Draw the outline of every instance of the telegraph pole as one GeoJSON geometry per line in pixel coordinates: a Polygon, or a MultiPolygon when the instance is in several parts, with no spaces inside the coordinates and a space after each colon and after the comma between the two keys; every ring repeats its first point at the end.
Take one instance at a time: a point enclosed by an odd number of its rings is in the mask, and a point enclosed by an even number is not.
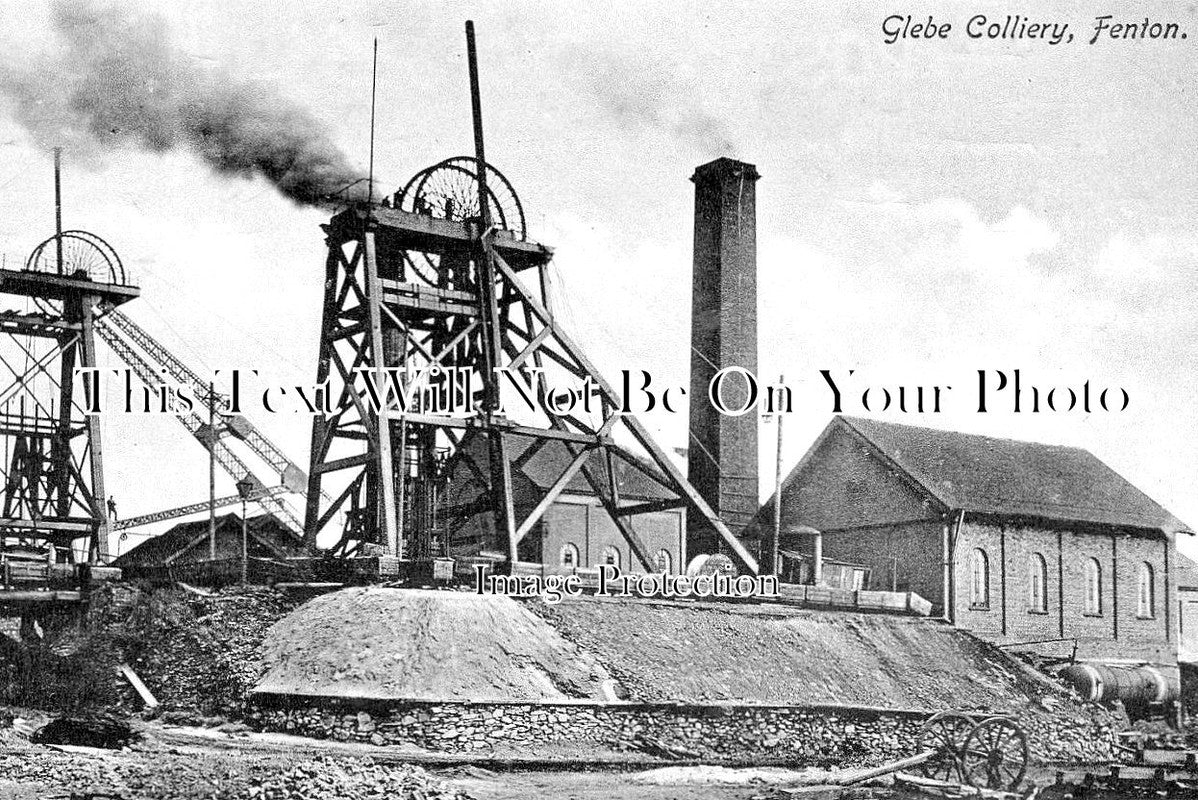
{"type": "Polygon", "coordinates": [[[215,401],[214,382],[209,383],[209,416],[208,425],[209,473],[209,555],[210,561],[214,561],[216,557],[215,486],[215,470],[216,466],[215,447],[216,441],[215,418],[215,401]]]}
{"type": "MultiPolygon", "coordinates": [[[[783,465],[782,458],[783,430],[783,409],[779,408],[776,418],[777,431],[775,482],[775,495],[773,529],[770,568],[775,575],[779,574],[779,546],[781,522],[783,465]]],[[[784,376],[780,375],[778,386],[784,386],[784,376]]]]}

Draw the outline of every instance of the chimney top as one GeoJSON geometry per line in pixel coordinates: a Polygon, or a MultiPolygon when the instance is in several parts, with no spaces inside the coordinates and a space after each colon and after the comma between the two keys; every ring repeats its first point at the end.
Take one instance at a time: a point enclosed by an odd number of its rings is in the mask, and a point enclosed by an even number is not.
{"type": "Polygon", "coordinates": [[[705,179],[718,179],[726,177],[743,175],[753,180],[761,178],[755,165],[726,157],[720,157],[696,168],[691,180],[695,182],[705,179]]]}

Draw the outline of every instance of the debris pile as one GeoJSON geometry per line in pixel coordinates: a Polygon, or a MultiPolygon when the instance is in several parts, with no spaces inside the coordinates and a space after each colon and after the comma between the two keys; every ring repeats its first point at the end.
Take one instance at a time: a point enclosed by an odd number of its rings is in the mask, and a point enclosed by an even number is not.
{"type": "Polygon", "coordinates": [[[351,760],[322,757],[313,761],[295,766],[283,773],[264,779],[255,779],[245,794],[236,794],[232,800],[341,800],[346,797],[360,800],[469,800],[469,795],[450,787],[416,765],[381,765],[369,759],[351,760]]]}
{"type": "Polygon", "coordinates": [[[377,764],[370,759],[323,756],[311,760],[299,754],[251,754],[228,748],[206,752],[189,749],[181,752],[145,742],[118,753],[94,751],[57,752],[36,748],[8,748],[0,754],[0,797],[37,798],[98,798],[121,800],[347,800],[468,800],[471,798],[415,765],[377,764]]]}
{"type": "Polygon", "coordinates": [[[164,711],[207,716],[240,716],[246,694],[261,673],[260,647],[268,629],[293,609],[293,604],[282,592],[260,587],[231,587],[211,594],[186,588],[174,588],[135,592],[128,598],[128,588],[117,587],[93,606],[91,625],[93,640],[103,640],[112,656],[106,661],[111,680],[121,682],[125,708],[140,708],[141,703],[122,678],[116,677],[116,664],[129,663],[161,703],[164,711]]]}
{"type": "Polygon", "coordinates": [[[194,710],[204,714],[240,715],[246,695],[262,672],[260,649],[268,629],[292,610],[292,604],[281,592],[263,588],[227,589],[208,597],[188,593],[184,599],[189,614],[147,641],[145,649],[133,662],[133,666],[167,709],[194,710]]]}

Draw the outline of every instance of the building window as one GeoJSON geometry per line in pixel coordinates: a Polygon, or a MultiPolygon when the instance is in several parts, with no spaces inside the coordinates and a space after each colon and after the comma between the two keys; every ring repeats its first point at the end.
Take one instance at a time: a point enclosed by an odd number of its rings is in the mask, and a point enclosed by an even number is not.
{"type": "Polygon", "coordinates": [[[1102,614],[1102,569],[1097,559],[1090,558],[1086,563],[1085,570],[1085,585],[1084,614],[1095,616],[1102,614]]]}
{"type": "Polygon", "coordinates": [[[971,559],[971,572],[972,576],[970,598],[970,604],[972,608],[989,609],[989,570],[988,559],[985,552],[980,548],[973,551],[971,559]]]}
{"type": "Polygon", "coordinates": [[[1032,553],[1029,559],[1029,611],[1035,613],[1047,613],[1047,597],[1046,593],[1047,581],[1047,565],[1043,556],[1038,553],[1032,553]]]}
{"type": "Polygon", "coordinates": [[[655,560],[655,568],[658,573],[668,573],[672,572],[672,558],[670,552],[664,548],[658,551],[655,560]]]}
{"type": "Polygon", "coordinates": [[[613,566],[619,568],[621,560],[620,552],[615,546],[609,545],[603,549],[601,556],[600,563],[613,566]]]}
{"type": "Polygon", "coordinates": [[[569,568],[577,568],[579,561],[579,550],[577,546],[572,543],[567,543],[562,546],[560,554],[560,560],[561,566],[569,568]]]}
{"type": "Polygon", "coordinates": [[[1137,615],[1141,618],[1149,619],[1155,617],[1155,596],[1154,571],[1151,565],[1145,562],[1140,565],[1139,576],[1138,608],[1137,615]]]}

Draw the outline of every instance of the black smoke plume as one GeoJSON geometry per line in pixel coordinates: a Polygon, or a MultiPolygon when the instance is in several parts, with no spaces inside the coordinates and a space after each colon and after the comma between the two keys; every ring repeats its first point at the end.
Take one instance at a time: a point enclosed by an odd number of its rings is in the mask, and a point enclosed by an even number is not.
{"type": "MultiPolygon", "coordinates": [[[[52,20],[59,40],[53,50],[36,59],[13,63],[13,56],[0,61],[0,92],[8,99],[12,114],[33,136],[48,145],[62,145],[78,156],[130,145],[158,152],[185,148],[221,174],[265,178],[287,197],[299,204],[317,204],[362,177],[332,140],[326,128],[310,113],[268,86],[234,78],[219,70],[204,69],[172,46],[164,20],[153,14],[136,15],[113,6],[100,6],[85,0],[57,0],[52,7],[52,20]]],[[[363,196],[366,188],[360,184],[356,195],[363,196]]]]}

